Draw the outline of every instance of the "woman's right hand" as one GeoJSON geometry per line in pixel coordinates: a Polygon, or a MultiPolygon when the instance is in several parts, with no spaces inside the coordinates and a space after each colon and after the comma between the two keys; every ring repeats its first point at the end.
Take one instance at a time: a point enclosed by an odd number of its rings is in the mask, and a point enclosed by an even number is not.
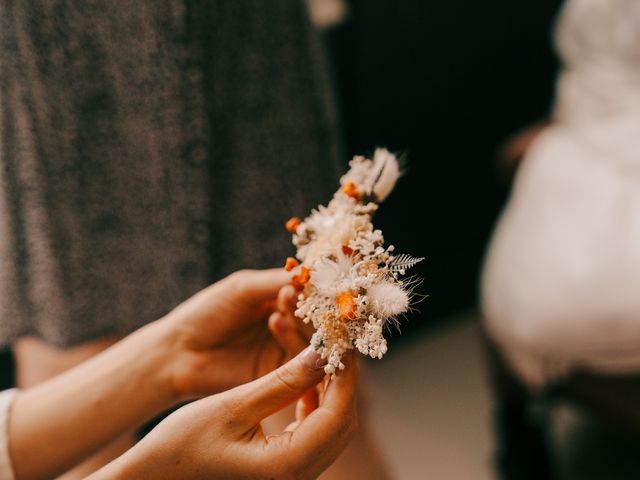
{"type": "Polygon", "coordinates": [[[164,420],[145,438],[125,454],[92,476],[94,480],[112,478],[175,478],[188,479],[205,478],[242,479],[315,479],[334,461],[347,444],[356,427],[355,393],[357,380],[357,363],[350,357],[346,361],[347,368],[331,381],[325,391],[319,394],[324,376],[323,365],[318,354],[309,347],[296,357],[268,375],[223,393],[194,402],[178,410],[164,420]],[[297,399],[297,420],[278,435],[266,437],[259,424],[262,420],[297,399]]]}

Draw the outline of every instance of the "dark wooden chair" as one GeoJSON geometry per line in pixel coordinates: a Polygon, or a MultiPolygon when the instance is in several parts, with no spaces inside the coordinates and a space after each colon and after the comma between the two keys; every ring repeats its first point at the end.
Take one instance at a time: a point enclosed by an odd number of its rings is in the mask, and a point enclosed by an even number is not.
{"type": "Polygon", "coordinates": [[[534,392],[527,388],[505,363],[495,345],[487,338],[489,366],[494,393],[494,427],[496,435],[496,467],[502,480],[553,480],[557,478],[552,459],[554,447],[550,426],[551,411],[559,400],[568,401],[587,411],[606,424],[618,428],[620,432],[637,436],[640,432],[640,374],[610,375],[587,373],[576,373],[540,391],[534,392]]]}

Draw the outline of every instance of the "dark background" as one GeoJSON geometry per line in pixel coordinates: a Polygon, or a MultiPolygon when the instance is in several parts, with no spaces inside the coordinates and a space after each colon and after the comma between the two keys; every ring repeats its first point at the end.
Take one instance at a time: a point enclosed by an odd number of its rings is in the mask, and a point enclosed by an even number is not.
{"type": "Polygon", "coordinates": [[[404,334],[434,324],[454,311],[474,306],[477,302],[478,277],[484,251],[494,223],[508,193],[508,182],[500,180],[496,166],[496,152],[507,137],[523,127],[548,116],[558,63],[551,45],[553,22],[561,2],[557,0],[498,0],[478,2],[469,0],[351,0],[349,20],[325,34],[346,133],[346,148],[349,155],[371,153],[375,146],[385,146],[394,151],[407,152],[409,160],[408,170],[395,191],[381,207],[374,223],[385,232],[386,242],[396,245],[396,251],[426,257],[426,261],[411,272],[425,278],[418,292],[429,296],[419,304],[420,314],[411,316],[402,329],[404,334]]]}

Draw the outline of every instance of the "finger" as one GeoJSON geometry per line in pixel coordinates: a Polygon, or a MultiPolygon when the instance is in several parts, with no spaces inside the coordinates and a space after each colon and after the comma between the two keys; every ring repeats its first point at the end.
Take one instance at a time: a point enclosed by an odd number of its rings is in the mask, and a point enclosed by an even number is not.
{"type": "MultiPolygon", "coordinates": [[[[357,363],[351,358],[344,361],[346,368],[342,371],[330,382],[321,405],[307,416],[297,427],[290,437],[290,444],[287,454],[298,459],[309,469],[319,474],[332,463],[346,446],[357,425],[355,405],[355,396],[357,380],[357,363]]],[[[281,441],[287,441],[285,436],[281,441]]]]}
{"type": "Polygon", "coordinates": [[[268,319],[268,328],[272,335],[277,339],[282,332],[280,331],[283,327],[282,323],[284,322],[283,315],[279,312],[273,312],[268,319]]]}
{"type": "Polygon", "coordinates": [[[292,358],[307,346],[308,342],[300,333],[293,317],[284,315],[279,312],[275,312],[269,317],[268,326],[274,338],[279,345],[287,353],[287,359],[292,358]]]}
{"type": "Polygon", "coordinates": [[[316,330],[311,322],[305,323],[297,319],[296,323],[299,334],[307,343],[310,341],[315,331],[316,330]]]}
{"type": "Polygon", "coordinates": [[[293,432],[310,413],[318,407],[318,391],[316,386],[307,392],[296,402],[295,421],[289,424],[284,430],[284,432],[293,432]]]}
{"type": "MultiPolygon", "coordinates": [[[[259,378],[269,373],[284,363],[288,358],[287,352],[265,331],[264,333],[267,338],[263,341],[261,346],[258,349],[258,359],[255,365],[253,377],[249,380],[259,378]]],[[[241,384],[245,382],[237,382],[241,384]]]]}
{"type": "Polygon", "coordinates": [[[281,288],[278,294],[277,301],[277,307],[280,312],[284,314],[292,314],[295,310],[297,302],[298,293],[292,285],[288,284],[281,288]]]}
{"type": "Polygon", "coordinates": [[[286,285],[279,291],[277,302],[277,308],[285,317],[285,319],[289,321],[291,325],[294,325],[298,332],[298,336],[301,337],[303,343],[308,344],[315,330],[310,322],[306,323],[302,322],[300,318],[296,317],[294,314],[298,300],[298,293],[292,285],[286,285]]]}
{"type": "Polygon", "coordinates": [[[323,365],[327,362],[320,359],[320,355],[311,347],[310,346],[293,359],[272,372],[252,382],[238,387],[230,392],[242,403],[245,416],[249,426],[256,424],[265,418],[301,396],[320,381],[324,375],[323,365]]]}
{"type": "Polygon", "coordinates": [[[257,306],[260,313],[274,310],[279,289],[290,280],[290,274],[281,268],[277,269],[257,270],[241,270],[232,274],[202,290],[186,301],[176,307],[175,312],[181,312],[186,316],[197,315],[214,310],[230,303],[239,302],[246,305],[257,306]]]}
{"type": "Polygon", "coordinates": [[[314,387],[304,394],[298,401],[296,405],[296,421],[301,422],[319,406],[319,397],[317,387],[314,387]]]}
{"type": "Polygon", "coordinates": [[[295,421],[287,425],[287,426],[283,431],[283,433],[291,433],[297,429],[300,423],[299,421],[295,421]]]}
{"type": "Polygon", "coordinates": [[[273,268],[275,269],[255,270],[241,270],[234,273],[229,276],[224,280],[227,287],[237,295],[247,299],[252,303],[257,303],[276,298],[280,289],[291,279],[291,274],[282,268],[273,268]]]}

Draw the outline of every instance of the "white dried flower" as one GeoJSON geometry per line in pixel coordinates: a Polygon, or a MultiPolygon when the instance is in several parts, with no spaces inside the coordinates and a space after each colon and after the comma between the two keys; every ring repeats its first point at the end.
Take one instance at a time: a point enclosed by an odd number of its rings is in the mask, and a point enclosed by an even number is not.
{"type": "Polygon", "coordinates": [[[379,148],[374,152],[373,163],[373,170],[377,173],[377,177],[374,181],[373,190],[378,202],[380,202],[387,198],[393,189],[397,180],[401,174],[399,166],[395,156],[385,149],[379,148]]]}
{"type": "Polygon", "coordinates": [[[372,285],[367,291],[367,295],[370,299],[372,304],[372,308],[384,319],[397,316],[407,311],[409,307],[409,295],[399,284],[391,281],[385,280],[372,285]]]}
{"type": "Polygon", "coordinates": [[[393,256],[394,246],[385,247],[382,232],[373,228],[371,217],[377,209],[376,201],[381,201],[388,196],[401,172],[396,157],[385,149],[377,149],[372,160],[356,156],[350,163],[350,169],[340,180],[341,187],[327,206],[320,206],[303,221],[295,218],[288,222],[302,267],[292,282],[304,292],[300,294],[295,314],[307,323],[311,322],[316,330],[310,344],[328,361],[324,372],[333,375],[345,366],[340,359],[346,351],[355,348],[362,353],[373,358],[381,358],[387,351],[387,343],[383,335],[386,323],[409,310],[410,298],[405,286],[397,277],[421,260],[405,255],[393,256]]]}

